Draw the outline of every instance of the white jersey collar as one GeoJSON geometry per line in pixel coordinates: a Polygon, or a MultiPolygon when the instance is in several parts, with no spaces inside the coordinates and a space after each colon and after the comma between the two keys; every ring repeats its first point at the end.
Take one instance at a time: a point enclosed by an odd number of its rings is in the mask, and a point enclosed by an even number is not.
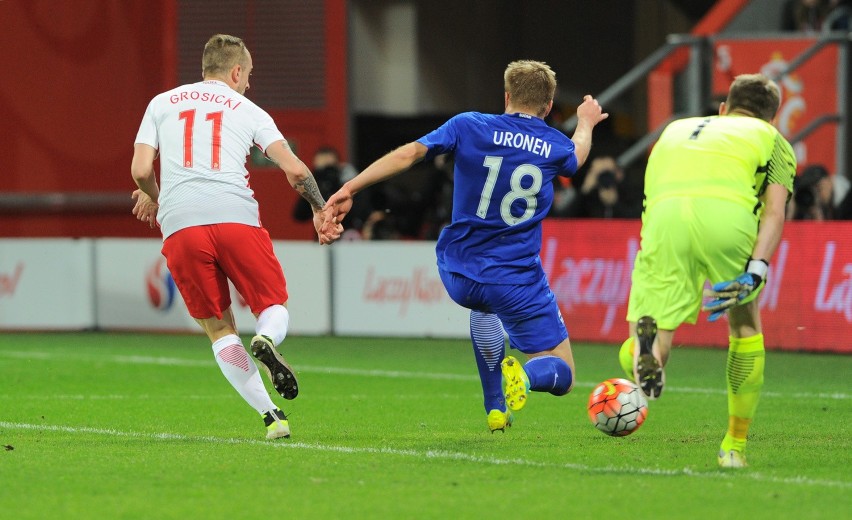
{"type": "Polygon", "coordinates": [[[226,88],[230,88],[226,83],[220,80],[210,79],[212,80],[203,80],[202,83],[205,84],[213,84],[226,87],[226,88]]]}

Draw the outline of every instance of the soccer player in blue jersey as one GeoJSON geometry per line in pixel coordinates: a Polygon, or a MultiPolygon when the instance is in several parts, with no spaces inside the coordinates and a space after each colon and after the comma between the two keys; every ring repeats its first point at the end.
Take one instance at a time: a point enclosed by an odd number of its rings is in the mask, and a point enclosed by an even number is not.
{"type": "Polygon", "coordinates": [[[482,385],[489,430],[503,430],[512,423],[512,410],[521,410],[530,390],[562,395],[570,391],[574,378],[574,363],[568,332],[540,261],[541,223],[553,203],[553,180],[556,175],[571,176],[582,166],[590,153],[593,127],[608,116],[592,96],[587,95],[577,109],[578,124],[571,139],[542,120],[552,108],[556,85],[555,72],[544,62],[518,60],[509,64],[504,73],[505,112],[499,115],[468,112],[459,114],[426,136],[400,147],[374,162],[328,199],[325,225],[331,226],[341,222],[351,208],[354,194],[404,171],[422,159],[452,152],[455,160],[452,221],[439,235],[436,249],[439,274],[451,299],[470,310],[470,335],[482,385]],[[505,332],[512,347],[529,357],[524,366],[512,356],[505,356],[505,332]]]}

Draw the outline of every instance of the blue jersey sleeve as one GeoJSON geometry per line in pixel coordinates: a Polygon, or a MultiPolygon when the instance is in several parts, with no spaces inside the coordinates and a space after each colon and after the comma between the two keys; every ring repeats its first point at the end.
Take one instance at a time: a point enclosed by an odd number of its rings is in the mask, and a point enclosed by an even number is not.
{"type": "Polygon", "coordinates": [[[428,148],[426,159],[431,159],[435,156],[448,153],[452,153],[456,148],[459,141],[459,134],[457,122],[462,115],[457,115],[450,119],[438,128],[417,140],[417,141],[428,148]]]}

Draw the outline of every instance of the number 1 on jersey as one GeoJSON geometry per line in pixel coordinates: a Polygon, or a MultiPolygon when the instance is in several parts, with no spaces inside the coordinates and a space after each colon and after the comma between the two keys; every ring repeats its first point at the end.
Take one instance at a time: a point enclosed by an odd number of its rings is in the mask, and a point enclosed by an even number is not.
{"type": "Polygon", "coordinates": [[[476,215],[481,218],[485,219],[487,212],[503,159],[502,157],[490,156],[486,156],[483,165],[489,168],[488,175],[480,197],[480,201],[477,210],[476,215]]]}
{"type": "MultiPolygon", "coordinates": [[[[223,111],[207,113],[205,119],[212,122],[211,157],[211,170],[219,170],[221,161],[221,139],[222,121],[223,111]]],[[[191,168],[193,165],[193,135],[195,116],[195,109],[179,112],[179,119],[184,120],[183,159],[184,167],[191,168]]]]}

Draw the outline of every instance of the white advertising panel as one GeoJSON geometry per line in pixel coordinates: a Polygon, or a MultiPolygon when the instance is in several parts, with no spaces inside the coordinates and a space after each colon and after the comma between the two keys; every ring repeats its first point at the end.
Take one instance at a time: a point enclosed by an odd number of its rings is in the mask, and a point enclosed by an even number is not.
{"type": "MultiPolygon", "coordinates": [[[[273,241],[274,251],[284,270],[289,298],[287,307],[290,314],[290,334],[299,335],[318,335],[331,333],[330,260],[331,248],[306,241],[273,241]]],[[[238,326],[242,332],[249,333],[254,331],[254,317],[250,310],[232,287],[232,307],[238,326]]]]}
{"type": "Polygon", "coordinates": [[[469,336],[469,312],[452,301],[446,293],[437,271],[434,242],[341,242],[333,245],[333,309],[334,331],[336,335],[374,335],[378,336],[463,338],[469,336]]]}
{"type": "MultiPolygon", "coordinates": [[[[98,326],[105,329],[130,329],[201,332],[200,328],[189,315],[161,254],[162,241],[158,239],[101,239],[96,242],[95,264],[98,326]]],[[[288,305],[291,315],[290,334],[327,334],[330,328],[328,274],[328,249],[308,243],[292,242],[275,242],[276,253],[284,266],[290,297],[288,305]]],[[[255,319],[250,310],[236,291],[231,287],[232,306],[239,331],[246,334],[254,333],[255,319]]]]}
{"type": "Polygon", "coordinates": [[[329,246],[321,246],[317,243],[296,241],[273,241],[276,255],[282,264],[287,282],[289,297],[288,308],[291,317],[290,329],[293,334],[318,335],[332,333],[331,308],[331,259],[332,251],[329,246]]]}
{"type": "Polygon", "coordinates": [[[0,244],[0,329],[84,329],[93,327],[95,323],[92,271],[92,241],[88,239],[1,239],[0,244]]]}
{"type": "Polygon", "coordinates": [[[189,315],[166,265],[165,259],[161,254],[162,241],[158,239],[101,239],[96,242],[95,255],[97,322],[99,327],[105,329],[127,329],[200,332],[200,328],[189,315]]]}

